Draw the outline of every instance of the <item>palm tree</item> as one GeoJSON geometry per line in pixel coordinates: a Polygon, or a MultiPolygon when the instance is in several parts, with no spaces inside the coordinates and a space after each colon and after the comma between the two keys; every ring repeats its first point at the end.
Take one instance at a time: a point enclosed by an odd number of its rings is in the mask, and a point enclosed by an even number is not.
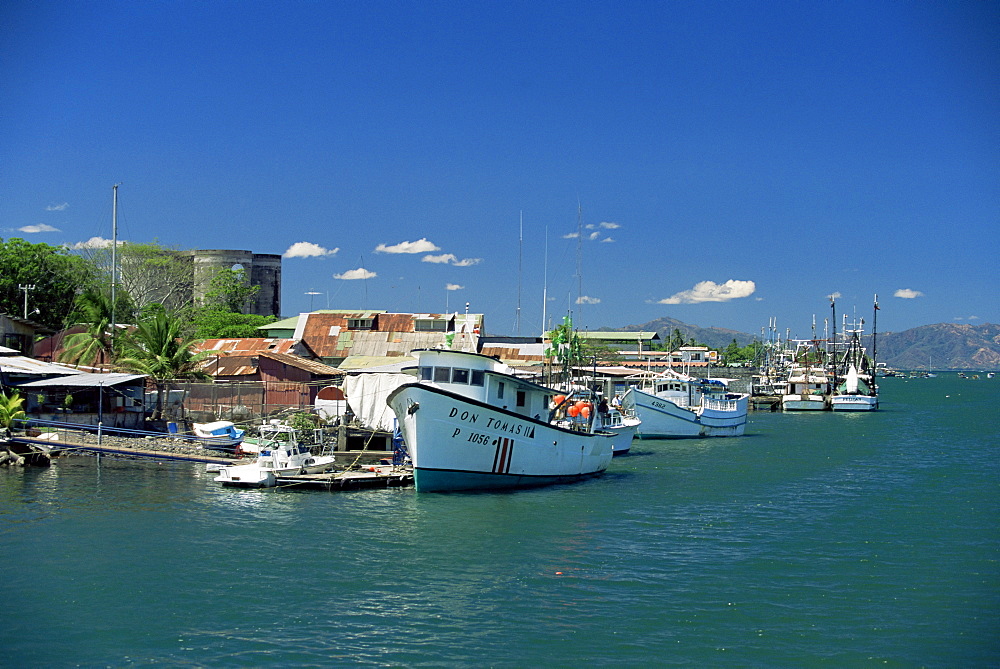
{"type": "Polygon", "coordinates": [[[59,362],[88,366],[98,362],[110,361],[113,353],[113,339],[111,331],[111,300],[109,295],[97,289],[89,288],[76,297],[76,312],[78,324],[86,325],[86,330],[68,335],[63,342],[63,347],[58,356],[59,362]]]}
{"type": "Polygon", "coordinates": [[[21,420],[25,417],[25,413],[22,409],[24,399],[16,390],[9,395],[0,392],[0,427],[2,427],[2,432],[1,436],[5,442],[10,436],[10,431],[15,421],[21,420]]]}
{"type": "Polygon", "coordinates": [[[157,390],[157,408],[154,414],[158,418],[162,405],[163,382],[170,379],[187,378],[208,378],[207,374],[200,369],[200,364],[211,354],[206,351],[194,353],[193,348],[200,341],[184,336],[181,319],[161,309],[150,313],[122,338],[122,356],[118,359],[116,365],[120,368],[149,376],[154,380],[157,390]]]}

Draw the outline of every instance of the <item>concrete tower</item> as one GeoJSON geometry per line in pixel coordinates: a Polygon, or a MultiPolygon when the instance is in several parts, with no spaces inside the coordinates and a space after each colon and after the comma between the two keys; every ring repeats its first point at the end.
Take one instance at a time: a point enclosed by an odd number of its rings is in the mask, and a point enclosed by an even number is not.
{"type": "Polygon", "coordinates": [[[280,317],[281,271],[281,256],[272,254],[256,254],[246,250],[196,250],[191,252],[193,263],[193,295],[195,303],[202,304],[206,294],[211,288],[212,279],[218,271],[230,269],[244,269],[251,283],[260,287],[254,303],[249,312],[254,314],[280,317]]]}

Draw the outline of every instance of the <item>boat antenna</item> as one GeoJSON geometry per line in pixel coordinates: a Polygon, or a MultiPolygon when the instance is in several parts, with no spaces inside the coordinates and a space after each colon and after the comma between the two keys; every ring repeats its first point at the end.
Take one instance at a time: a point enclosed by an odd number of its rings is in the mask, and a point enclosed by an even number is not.
{"type": "Polygon", "coordinates": [[[872,365],[871,378],[872,384],[871,391],[874,395],[877,391],[876,389],[877,367],[877,315],[879,310],[877,294],[874,297],[873,321],[872,344],[872,365]]]}
{"type": "Polygon", "coordinates": [[[515,329],[517,336],[521,336],[521,291],[523,244],[523,209],[520,213],[518,260],[517,298],[517,302],[515,324],[515,329]]]}
{"type": "Polygon", "coordinates": [[[545,229],[544,260],[543,263],[543,294],[542,317],[542,338],[544,339],[547,329],[546,319],[547,317],[547,267],[548,245],[548,227],[546,224],[545,229]]]}
{"type": "Polygon", "coordinates": [[[582,214],[582,204],[578,198],[578,221],[577,244],[577,274],[578,284],[577,303],[581,308],[577,311],[582,313],[582,300],[583,296],[582,283],[582,241],[583,237],[582,214]]]}
{"type": "Polygon", "coordinates": [[[114,184],[113,190],[112,231],[112,265],[111,288],[110,329],[111,348],[113,355],[116,324],[116,302],[117,280],[117,224],[118,188],[120,184],[114,184]]]}

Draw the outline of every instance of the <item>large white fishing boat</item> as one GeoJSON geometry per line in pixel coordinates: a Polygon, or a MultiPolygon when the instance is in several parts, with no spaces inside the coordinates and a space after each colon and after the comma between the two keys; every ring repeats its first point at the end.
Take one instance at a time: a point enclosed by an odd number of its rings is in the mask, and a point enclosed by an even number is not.
{"type": "Polygon", "coordinates": [[[395,414],[413,466],[415,488],[420,492],[519,488],[574,481],[603,473],[611,462],[613,433],[599,429],[592,413],[587,419],[562,414],[552,401],[558,391],[515,377],[509,367],[495,359],[475,353],[438,349],[414,351],[418,358],[418,380],[395,389],[386,399],[395,414]]]}
{"type": "Polygon", "coordinates": [[[663,439],[667,438],[740,436],[744,433],[748,412],[749,394],[729,392],[726,379],[700,379],[669,370],[656,375],[641,378],[641,384],[630,387],[621,398],[622,407],[640,420],[635,436],[640,439],[663,439]]]}

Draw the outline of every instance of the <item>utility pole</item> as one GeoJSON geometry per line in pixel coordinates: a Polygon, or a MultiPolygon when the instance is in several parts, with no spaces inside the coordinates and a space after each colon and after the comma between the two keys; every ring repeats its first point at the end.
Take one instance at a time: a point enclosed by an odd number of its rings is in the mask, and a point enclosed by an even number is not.
{"type": "Polygon", "coordinates": [[[27,320],[28,316],[28,292],[35,289],[37,287],[33,284],[19,284],[19,289],[24,292],[24,319],[27,320]]]}

